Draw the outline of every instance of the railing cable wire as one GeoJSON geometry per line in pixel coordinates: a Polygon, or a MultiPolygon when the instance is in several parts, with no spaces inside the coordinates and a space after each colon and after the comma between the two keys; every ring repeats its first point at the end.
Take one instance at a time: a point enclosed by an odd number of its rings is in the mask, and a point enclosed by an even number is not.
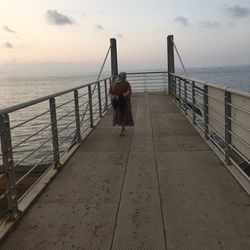
{"type": "Polygon", "coordinates": [[[176,46],[172,38],[172,42],[174,46],[174,47],[179,59],[183,69],[186,75],[187,77],[188,75],[187,71],[184,65],[180,55],[176,46]]]}

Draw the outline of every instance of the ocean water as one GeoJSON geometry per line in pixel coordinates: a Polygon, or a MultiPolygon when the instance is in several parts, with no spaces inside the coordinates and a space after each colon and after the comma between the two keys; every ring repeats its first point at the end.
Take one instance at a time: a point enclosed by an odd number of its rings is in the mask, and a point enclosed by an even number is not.
{"type": "MultiPolygon", "coordinates": [[[[38,75],[12,76],[0,76],[0,109],[4,108],[27,101],[40,97],[55,93],[64,90],[92,82],[97,79],[98,73],[93,73],[71,74],[63,73],[56,75],[50,75],[42,74],[38,75]]],[[[188,68],[187,71],[190,77],[201,81],[214,83],[220,85],[235,88],[246,92],[250,92],[250,65],[246,65],[244,66],[218,67],[212,68],[188,68]]],[[[104,72],[101,78],[104,78],[109,76],[108,72],[104,72]]],[[[176,74],[183,74],[183,71],[177,69],[176,74]]]]}
{"type": "MultiPolygon", "coordinates": [[[[202,81],[207,82],[214,83],[214,84],[232,88],[240,90],[246,92],[250,92],[250,65],[246,65],[242,66],[228,66],[224,67],[204,68],[187,68],[187,70],[189,77],[202,81]]],[[[184,75],[183,71],[179,69],[176,72],[184,75]]]]}
{"type": "MultiPolygon", "coordinates": [[[[43,74],[37,75],[10,76],[0,77],[0,109],[4,108],[41,97],[48,95],[78,86],[93,82],[98,78],[98,74],[96,73],[71,74],[63,73],[59,75],[47,75],[43,74]]],[[[106,73],[103,78],[108,77],[106,73]]]]}

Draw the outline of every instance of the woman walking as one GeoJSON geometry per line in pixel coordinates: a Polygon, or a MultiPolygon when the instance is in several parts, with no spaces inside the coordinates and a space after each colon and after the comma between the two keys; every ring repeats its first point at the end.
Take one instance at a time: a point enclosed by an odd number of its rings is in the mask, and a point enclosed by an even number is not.
{"type": "Polygon", "coordinates": [[[132,113],[131,100],[131,96],[132,92],[130,84],[126,79],[126,73],[121,71],[112,84],[109,91],[109,95],[111,98],[112,105],[113,107],[113,126],[118,125],[119,127],[118,132],[119,136],[124,136],[125,134],[125,126],[133,126],[134,124],[132,113]]]}

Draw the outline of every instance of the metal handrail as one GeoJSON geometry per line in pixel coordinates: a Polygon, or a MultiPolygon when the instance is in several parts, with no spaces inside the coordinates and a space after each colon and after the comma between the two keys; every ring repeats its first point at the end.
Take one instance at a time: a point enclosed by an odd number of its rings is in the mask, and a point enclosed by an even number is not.
{"type": "MultiPolygon", "coordinates": [[[[94,82],[82,85],[39,98],[0,110],[0,131],[4,136],[1,140],[5,142],[6,147],[2,148],[4,153],[1,156],[4,161],[4,168],[9,170],[11,174],[2,174],[3,178],[7,177],[9,187],[0,198],[6,197],[8,201],[8,211],[13,214],[17,213],[18,203],[23,196],[19,200],[16,191],[21,182],[34,171],[40,170],[39,166],[46,165],[42,169],[47,172],[51,168],[60,168],[61,161],[62,157],[67,158],[76,147],[71,151],[72,144],[80,145],[82,135],[86,136],[87,129],[94,128],[93,123],[105,113],[110,105],[110,101],[108,95],[109,84],[111,84],[111,77],[100,80],[98,75],[98,80],[94,82]],[[24,121],[18,123],[18,119],[14,119],[16,124],[10,130],[11,124],[9,115],[15,117],[16,113],[13,112],[35,105],[41,103],[43,109],[49,102],[49,108],[33,117],[26,117],[24,121]],[[18,181],[15,181],[15,168],[21,168],[29,162],[30,164],[18,181]],[[14,152],[11,143],[11,138],[14,142],[14,152]],[[78,95],[78,90],[83,90],[84,92],[78,95]],[[65,94],[74,94],[74,98],[71,97],[65,94]],[[98,90],[98,94],[94,94],[94,89],[98,90]],[[32,148],[27,142],[32,141],[32,148]],[[63,103],[60,103],[60,98],[63,98],[63,103]],[[27,130],[32,132],[27,135],[27,130]],[[32,125],[35,130],[30,129],[32,125]],[[69,117],[74,117],[72,121],[69,117]],[[51,127],[51,131],[48,131],[49,127],[51,127]],[[68,105],[63,109],[64,105],[68,105]],[[16,140],[20,137],[20,141],[16,140]],[[13,163],[10,159],[14,159],[13,163]]],[[[140,85],[137,89],[141,91],[150,90],[167,90],[167,72],[153,71],[155,72],[132,72],[127,74],[135,85],[140,85]]]]}
{"type": "Polygon", "coordinates": [[[167,80],[168,82],[167,76],[167,72],[165,71],[146,71],[144,72],[127,72],[127,80],[129,81],[134,92],[149,91],[166,91],[167,87],[167,80]]]}
{"type": "MultiPolygon", "coordinates": [[[[109,104],[107,97],[107,93],[108,89],[106,85],[112,77],[108,77],[97,81],[72,88],[16,105],[0,110],[0,128],[2,145],[3,145],[1,156],[3,160],[4,168],[9,168],[9,171],[12,171],[12,176],[15,176],[15,168],[31,164],[30,167],[17,182],[10,174],[4,174],[0,176],[8,178],[10,190],[6,190],[1,196],[2,200],[5,196],[8,200],[8,209],[11,213],[15,213],[19,201],[15,198],[16,188],[26,177],[45,161],[47,167],[43,170],[53,167],[57,168],[60,163],[60,157],[65,156],[65,152],[69,152],[72,142],[71,138],[76,135],[72,141],[79,144],[80,138],[95,121],[105,113],[109,104]],[[11,127],[9,113],[15,117],[15,112],[43,102],[42,107],[46,106],[49,101],[50,108],[30,118],[28,116],[22,121],[18,123],[18,119],[15,118],[15,125],[11,127]],[[98,86],[98,95],[93,95],[94,91],[90,94],[90,86],[98,86]],[[46,152],[45,145],[52,145],[51,151],[46,152]],[[92,122],[86,114],[87,110],[92,114],[92,122]],[[77,96],[78,90],[85,91],[81,95],[77,96]],[[73,99],[69,96],[65,96],[65,94],[75,94],[73,99]],[[30,128],[31,133],[19,134],[26,131],[30,128]],[[56,106],[56,102],[60,102],[61,96],[64,101],[56,106]],[[89,98],[93,99],[91,107],[89,104],[89,98]],[[86,110],[82,113],[79,107],[82,107],[86,110]],[[32,148],[27,142],[32,140],[32,148]],[[51,126],[51,137],[48,133],[51,126]],[[14,140],[14,146],[11,145],[11,140],[14,140]],[[50,155],[54,155],[54,160],[51,159],[50,155]],[[20,151],[22,146],[26,149],[20,151]],[[38,162],[35,163],[36,159],[38,155],[38,162]],[[66,105],[65,109],[61,108],[66,105]],[[59,111],[57,115],[55,111],[59,111]],[[19,142],[17,138],[21,138],[19,142]],[[15,159],[11,161],[8,159],[15,159]],[[41,136],[43,140],[40,140],[41,136]]],[[[34,109],[29,109],[29,112],[34,112],[34,109]]]]}
{"type": "Polygon", "coordinates": [[[205,85],[219,89],[225,91],[245,97],[250,98],[250,93],[248,92],[246,92],[232,88],[228,87],[225,87],[211,83],[212,82],[198,80],[193,78],[187,77],[181,75],[170,73],[170,75],[174,76],[183,80],[187,80],[196,82],[197,83],[201,83],[199,84],[205,85]]]}
{"type": "MultiPolygon", "coordinates": [[[[230,164],[230,160],[235,163],[245,161],[250,167],[249,144],[250,129],[247,125],[249,121],[246,116],[250,114],[250,108],[246,104],[245,99],[250,100],[250,93],[248,93],[230,88],[216,85],[212,83],[198,80],[188,77],[171,73],[171,76],[173,80],[170,87],[171,93],[170,93],[174,98],[175,102],[179,104],[184,111],[188,108],[189,110],[194,109],[192,112],[184,112],[190,117],[195,125],[204,133],[204,137],[212,141],[220,150],[225,156],[227,164],[230,164]],[[236,96],[237,98],[242,100],[240,105],[235,101],[231,102],[231,96],[236,96]],[[244,112],[245,116],[240,121],[237,116],[237,112],[244,112]],[[210,89],[217,92],[218,96],[214,96],[208,93],[210,89]],[[190,97],[190,92],[186,87],[193,85],[194,92],[193,90],[190,97]],[[203,115],[202,117],[194,112],[197,107],[203,115]],[[189,101],[192,100],[191,106],[187,105],[187,97],[189,101]],[[242,146],[238,147],[235,140],[238,140],[242,146]],[[220,142],[216,141],[216,136],[220,138],[220,142]],[[240,125],[238,126],[232,126],[233,123],[240,125]],[[222,149],[220,143],[224,144],[222,149]],[[222,130],[224,134],[221,136],[222,130]],[[223,119],[223,124],[221,121],[223,119]]],[[[246,177],[250,183],[250,176],[246,177]]]]}
{"type": "MultiPolygon", "coordinates": [[[[72,88],[49,95],[31,100],[31,101],[24,102],[20,104],[9,107],[4,109],[0,109],[0,115],[8,114],[18,110],[20,110],[29,106],[30,106],[49,100],[49,99],[57,97],[74,91],[77,90],[88,87],[88,86],[96,84],[101,81],[97,81],[90,83],[77,86],[77,87],[72,88]]],[[[102,81],[110,79],[110,77],[100,80],[102,81]]]]}

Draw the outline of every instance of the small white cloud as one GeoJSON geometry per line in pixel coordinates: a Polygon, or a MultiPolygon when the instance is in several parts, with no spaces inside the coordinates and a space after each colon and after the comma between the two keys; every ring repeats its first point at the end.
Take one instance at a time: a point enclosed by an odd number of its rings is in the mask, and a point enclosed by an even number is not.
{"type": "Polygon", "coordinates": [[[3,47],[8,48],[13,48],[14,46],[9,42],[5,42],[4,44],[3,42],[3,47]]]}
{"type": "Polygon", "coordinates": [[[5,25],[4,27],[3,25],[3,29],[8,32],[16,34],[18,32],[16,32],[8,27],[8,26],[5,25]]]}
{"type": "Polygon", "coordinates": [[[184,26],[188,26],[190,21],[189,20],[189,19],[182,16],[179,16],[175,18],[174,21],[175,22],[182,24],[184,26]]]}
{"type": "Polygon", "coordinates": [[[47,18],[49,22],[50,23],[54,25],[68,25],[66,24],[70,25],[74,24],[74,23],[73,19],[63,14],[62,14],[55,10],[48,10],[46,14],[47,18]]]}
{"type": "Polygon", "coordinates": [[[117,37],[119,38],[123,38],[123,35],[119,33],[120,34],[116,34],[117,37]]]}
{"type": "Polygon", "coordinates": [[[98,24],[96,26],[95,24],[95,29],[100,30],[104,30],[104,27],[102,25],[98,24]]]}

